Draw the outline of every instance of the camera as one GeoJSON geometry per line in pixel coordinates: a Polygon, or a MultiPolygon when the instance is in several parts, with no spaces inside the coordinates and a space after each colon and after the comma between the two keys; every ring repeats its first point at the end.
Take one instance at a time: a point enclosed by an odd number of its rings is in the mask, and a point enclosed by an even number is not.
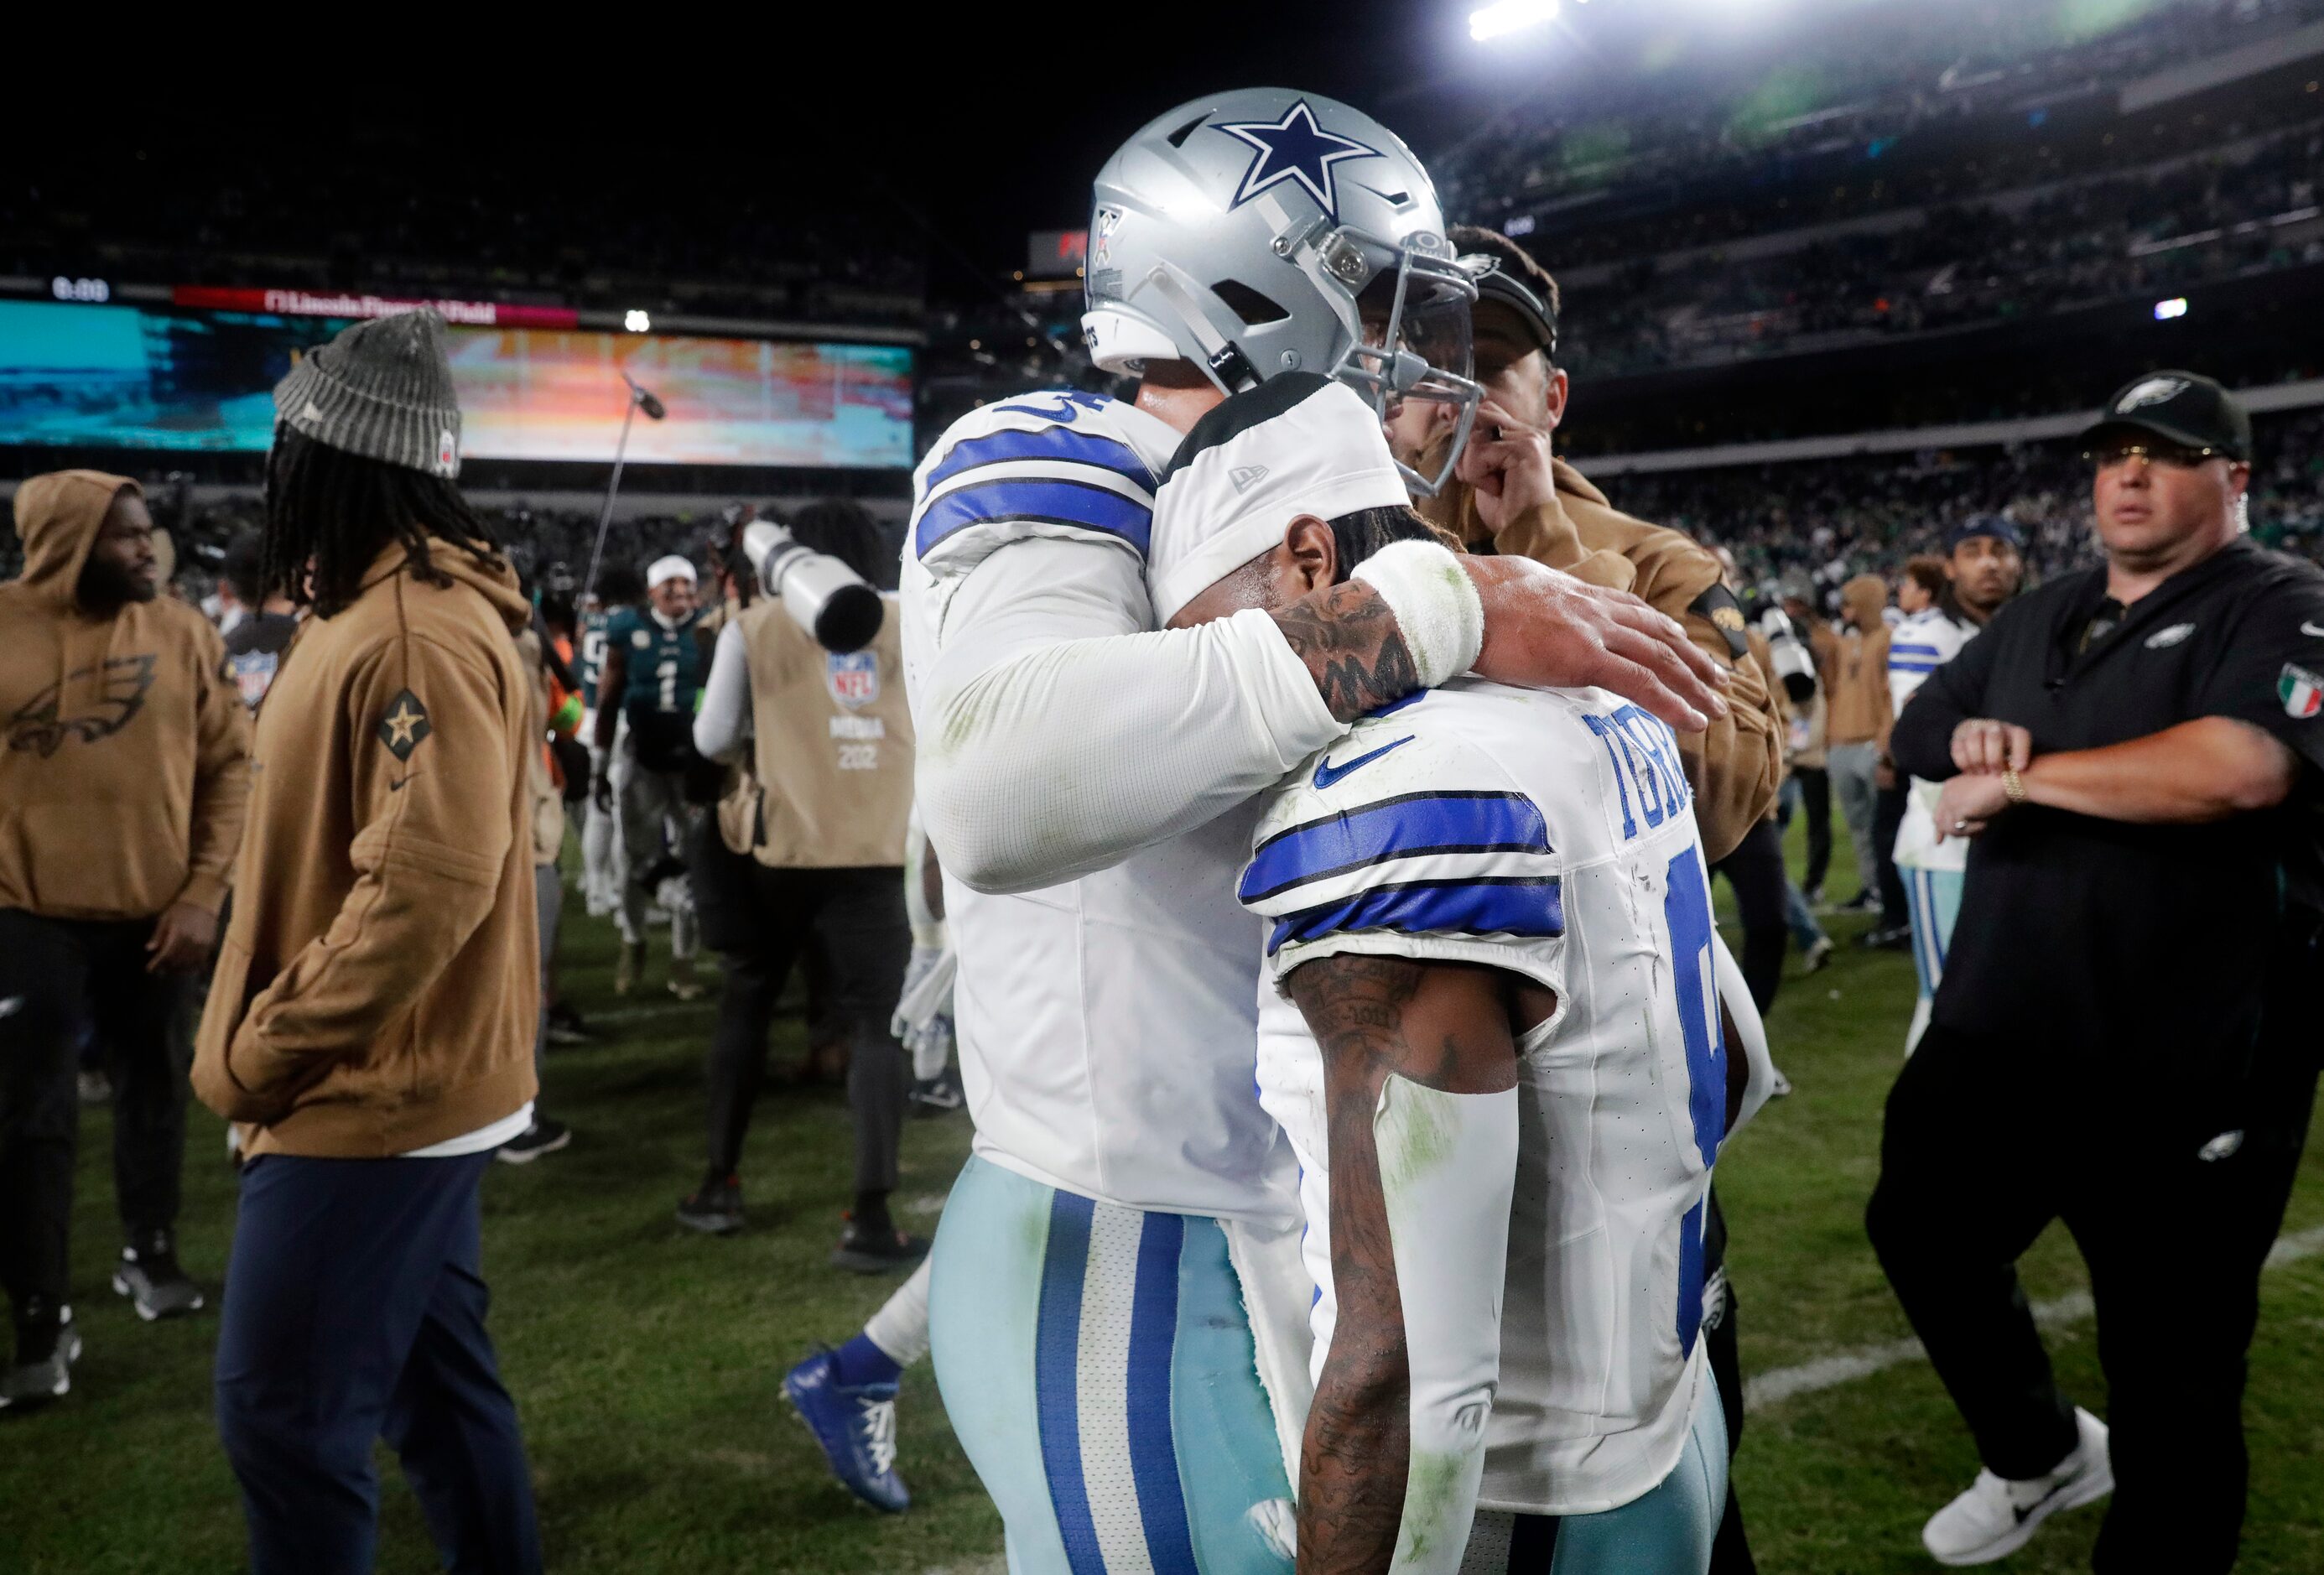
{"type": "Polygon", "coordinates": [[[1804,704],[1812,699],[1817,689],[1817,671],[1812,654],[1781,606],[1772,603],[1760,613],[1760,631],[1768,640],[1776,673],[1794,704],[1804,704]]]}
{"type": "Polygon", "coordinates": [[[743,552],[764,593],[779,601],[789,617],[828,651],[845,655],[861,649],[878,635],[885,615],[878,593],[839,558],[816,552],[798,541],[785,527],[765,520],[753,520],[742,530],[743,552]]]}

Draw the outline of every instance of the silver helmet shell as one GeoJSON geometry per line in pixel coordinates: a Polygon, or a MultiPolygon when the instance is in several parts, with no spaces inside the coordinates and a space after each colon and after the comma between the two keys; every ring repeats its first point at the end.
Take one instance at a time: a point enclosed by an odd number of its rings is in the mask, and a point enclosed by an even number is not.
{"type": "Polygon", "coordinates": [[[1245,88],[1192,101],[1157,117],[1118,149],[1096,178],[1085,271],[1084,336],[1095,364],[1116,373],[1135,373],[1152,360],[1189,360],[1230,394],[1288,371],[1317,371],[1353,385],[1385,419],[1402,400],[1419,399],[1457,407],[1459,428],[1443,469],[1433,478],[1406,471],[1408,484],[1433,494],[1452,472],[1482,390],[1470,376],[1470,309],[1478,295],[1471,272],[1452,256],[1438,198],[1425,170],[1401,140],[1372,118],[1333,99],[1277,88],[1245,88]]]}

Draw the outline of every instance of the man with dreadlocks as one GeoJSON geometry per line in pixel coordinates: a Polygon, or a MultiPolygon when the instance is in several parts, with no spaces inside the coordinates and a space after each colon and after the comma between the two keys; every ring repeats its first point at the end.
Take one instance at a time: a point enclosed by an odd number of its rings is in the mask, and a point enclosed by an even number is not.
{"type": "Polygon", "coordinates": [[[456,487],[460,421],[439,317],[422,311],[359,323],[303,359],[274,390],[278,423],[267,476],[265,586],[310,600],[314,613],[286,654],[257,725],[235,902],[196,1048],[195,1091],[238,1127],[244,1166],[215,1373],[219,1430],[243,1490],[255,1571],[364,1571],[376,1543],[374,1440],[393,1444],[447,1568],[538,1570],[541,1551],[516,1407],[498,1377],[480,1268],[479,1183],[497,1147],[527,1128],[537,1089],[532,1055],[539,986],[528,774],[533,690],[513,637],[530,619],[515,576],[456,487]]]}

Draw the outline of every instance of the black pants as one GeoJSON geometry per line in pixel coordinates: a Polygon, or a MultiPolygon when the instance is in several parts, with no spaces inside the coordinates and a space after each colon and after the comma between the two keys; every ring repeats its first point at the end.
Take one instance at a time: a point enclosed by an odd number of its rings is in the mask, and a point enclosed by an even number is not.
{"type": "Polygon", "coordinates": [[[1730,1468],[1726,1502],[1714,1540],[1708,1575],[1757,1575],[1756,1561],[1748,1546],[1731,1467],[1742,1440],[1745,1419],[1743,1383],[1739,1367],[1738,1301],[1724,1268],[1728,1230],[1714,1186],[1709,1196],[1703,1264],[1707,1283],[1716,1283],[1720,1292],[1718,1305],[1706,1308],[1702,1331],[1706,1354],[1726,1423],[1730,1468]]]}
{"type": "Polygon", "coordinates": [[[1894,860],[1894,848],[1909,801],[1909,787],[1900,782],[1896,787],[1878,789],[1874,830],[1877,885],[1882,906],[1881,924],[1885,927],[1903,927],[1909,923],[1907,901],[1903,880],[1894,860]]]}
{"type": "Polygon", "coordinates": [[[831,968],[830,1010],[848,1021],[853,1040],[847,1084],[855,1135],[854,1192],[884,1194],[894,1187],[909,1082],[907,1055],[890,1030],[911,945],[900,868],[772,869],[727,851],[707,815],[695,838],[693,866],[706,941],[723,954],[724,984],[708,1064],[708,1152],[711,1169],[724,1174],[737,1170],[752,1110],[765,1079],[768,1028],[792,968],[812,940],[820,939],[831,968]]]}
{"type": "Polygon", "coordinates": [[[502,1381],[484,1322],[490,1294],[481,1276],[480,1184],[493,1160],[489,1151],[452,1158],[325,1159],[264,1156],[244,1166],[216,1361],[215,1387],[220,1438],[241,1486],[255,1575],[369,1575],[375,1554],[377,1505],[374,1442],[383,1438],[397,1452],[445,1568],[457,1575],[523,1575],[542,1568],[535,1507],[516,1408],[502,1381]]]}
{"type": "Polygon", "coordinates": [[[1783,962],[1789,936],[1785,915],[1785,873],[1780,835],[1775,822],[1764,819],[1755,824],[1739,844],[1714,868],[1714,873],[1724,874],[1734,889],[1744,935],[1739,965],[1755,1004],[1763,1016],[1772,1008],[1780,985],[1783,962]]]}
{"type": "Polygon", "coordinates": [[[1822,767],[1794,767],[1792,773],[1799,784],[1801,801],[1806,818],[1806,864],[1802,889],[1812,896],[1820,893],[1827,875],[1832,851],[1831,790],[1829,774],[1822,767]]]}
{"type": "Polygon", "coordinates": [[[78,1114],[77,1097],[78,1048],[83,1032],[91,1028],[105,1049],[115,1091],[114,1162],[117,1205],[131,1237],[174,1226],[179,1212],[190,1055],[187,977],[146,972],[152,920],[109,922],[51,919],[16,909],[0,909],[0,1279],[21,1321],[69,1300],[69,1245],[78,1114]]]}
{"type": "MultiPolygon", "coordinates": [[[[2246,1462],[2240,1409],[2263,1263],[2279,1228],[2307,1130],[2317,1076],[2312,1045],[2263,1045],[2258,1071],[2220,1118],[2162,1126],[2187,1100],[2152,1080],[2128,1080],[2116,1066],[2062,1065],[2069,1056],[2041,1039],[1971,1036],[1938,1025],[1929,1028],[1886,1102],[1880,1173],[1867,1222],[1884,1269],[1991,1470],[2006,1478],[2029,1478],[2052,1470],[2077,1443],[2072,1408],[2057,1386],[2013,1265],[2053,1218],[2065,1220],[2091,1272],[2116,1485],[2096,1549],[2095,1569],[2200,1575],[2233,1565],[2245,1509],[2246,1462]],[[2223,1118],[2243,1137],[2232,1154],[2202,1159],[2209,1127],[2223,1118]]],[[[2172,1064],[2149,1047],[2127,1047],[2147,1067],[2172,1064]]],[[[2299,1002],[2300,1020],[2313,1021],[2313,1003],[2299,1002]]]]}

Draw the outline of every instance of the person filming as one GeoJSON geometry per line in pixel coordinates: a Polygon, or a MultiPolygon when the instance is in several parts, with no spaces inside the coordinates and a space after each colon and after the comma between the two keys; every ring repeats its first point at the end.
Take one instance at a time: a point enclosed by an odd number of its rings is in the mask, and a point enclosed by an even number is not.
{"type": "Polygon", "coordinates": [[[912,943],[902,880],[914,774],[914,731],[901,681],[899,630],[889,600],[866,592],[888,554],[873,519],[858,504],[834,500],[803,508],[788,534],[764,524],[749,527],[753,568],[767,592],[721,630],[693,739],[705,758],[744,764],[745,778],[722,806],[720,837],[696,843],[697,885],[706,936],[725,959],[718,1020],[709,1060],[708,1162],[703,1184],[678,1206],[682,1223],[718,1235],[742,1227],[741,1149],[765,1073],[768,1026],[791,969],[812,940],[821,939],[834,974],[835,1009],[851,1026],[848,1089],[856,1133],[853,1202],[834,1265],[868,1274],[909,1265],[927,1246],[898,1230],[888,1212],[909,1084],[907,1055],[890,1029],[912,943]],[[850,596],[880,617],[862,649],[841,652],[819,643],[850,596]],[[844,592],[820,600],[817,590],[837,580],[844,592]]]}

